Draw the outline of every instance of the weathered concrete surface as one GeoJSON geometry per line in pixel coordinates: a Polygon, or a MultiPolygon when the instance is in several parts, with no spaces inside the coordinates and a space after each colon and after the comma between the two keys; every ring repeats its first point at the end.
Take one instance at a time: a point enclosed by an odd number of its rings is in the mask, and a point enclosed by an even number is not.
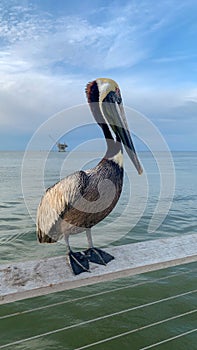
{"type": "Polygon", "coordinates": [[[193,234],[183,236],[164,239],[160,239],[121,246],[112,247],[105,250],[114,255],[115,259],[106,266],[91,264],[90,268],[91,272],[84,273],[78,276],[74,276],[66,262],[66,256],[57,257],[35,261],[30,261],[7,264],[0,267],[0,304],[11,302],[23,299],[82,286],[119,278],[141,273],[160,269],[181,264],[197,261],[197,234],[193,234]]]}

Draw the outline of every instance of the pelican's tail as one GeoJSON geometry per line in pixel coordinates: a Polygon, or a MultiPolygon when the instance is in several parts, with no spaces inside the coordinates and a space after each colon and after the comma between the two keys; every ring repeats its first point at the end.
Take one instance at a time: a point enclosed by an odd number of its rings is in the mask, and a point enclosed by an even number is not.
{"type": "Polygon", "coordinates": [[[43,234],[43,233],[39,228],[37,232],[38,241],[41,243],[56,243],[57,241],[51,237],[45,234],[43,234]]]}

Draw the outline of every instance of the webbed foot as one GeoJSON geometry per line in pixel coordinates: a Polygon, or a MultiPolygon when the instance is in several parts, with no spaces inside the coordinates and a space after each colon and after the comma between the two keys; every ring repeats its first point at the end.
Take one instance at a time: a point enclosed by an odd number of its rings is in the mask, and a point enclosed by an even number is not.
{"type": "Polygon", "coordinates": [[[87,249],[84,253],[87,257],[89,261],[98,264],[105,265],[115,258],[110,254],[100,249],[92,247],[92,248],[87,249]]]}
{"type": "Polygon", "coordinates": [[[74,274],[77,275],[84,272],[89,272],[89,262],[88,257],[80,252],[76,252],[70,251],[68,254],[69,263],[71,267],[74,274]]]}

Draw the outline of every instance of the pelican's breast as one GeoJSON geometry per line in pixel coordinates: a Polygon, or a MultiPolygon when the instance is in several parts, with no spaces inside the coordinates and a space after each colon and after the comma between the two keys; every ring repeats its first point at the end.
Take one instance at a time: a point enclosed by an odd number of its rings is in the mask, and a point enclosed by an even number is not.
{"type": "Polygon", "coordinates": [[[88,187],[84,190],[84,199],[88,201],[90,210],[86,213],[85,217],[86,223],[86,227],[91,227],[95,225],[106,217],[113,210],[117,203],[121,193],[123,184],[123,168],[118,165],[118,163],[113,160],[107,159],[102,159],[100,163],[93,169],[85,171],[89,178],[89,183],[88,187]]]}

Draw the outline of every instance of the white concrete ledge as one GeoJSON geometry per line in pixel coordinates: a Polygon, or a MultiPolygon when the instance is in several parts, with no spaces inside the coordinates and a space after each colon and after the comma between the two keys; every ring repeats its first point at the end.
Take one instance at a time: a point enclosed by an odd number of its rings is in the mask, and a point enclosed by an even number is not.
{"type": "Polygon", "coordinates": [[[91,264],[91,273],[84,273],[78,276],[74,276],[66,262],[65,256],[50,258],[37,261],[33,261],[19,262],[7,264],[0,267],[0,304],[6,303],[51,293],[79,287],[110,280],[161,269],[173,266],[197,261],[197,234],[192,234],[179,237],[160,239],[121,246],[112,247],[105,250],[114,255],[115,259],[106,266],[91,264]]]}

